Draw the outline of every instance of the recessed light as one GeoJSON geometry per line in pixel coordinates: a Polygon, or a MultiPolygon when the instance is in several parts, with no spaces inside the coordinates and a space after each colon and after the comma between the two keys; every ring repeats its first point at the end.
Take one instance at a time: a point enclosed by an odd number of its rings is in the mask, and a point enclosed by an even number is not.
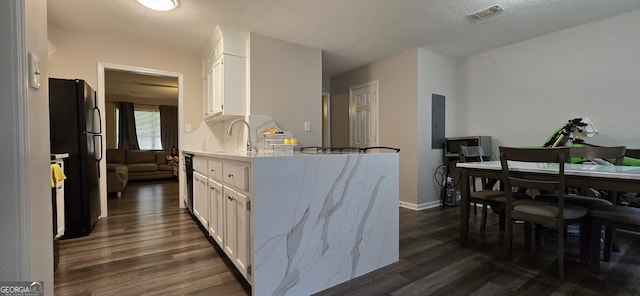
{"type": "Polygon", "coordinates": [[[137,0],[139,3],[151,9],[158,11],[169,11],[176,8],[178,5],[178,1],[176,0],[137,0]]]}
{"type": "Polygon", "coordinates": [[[473,13],[472,15],[478,18],[482,18],[485,17],[504,11],[504,9],[499,5],[495,5],[478,11],[473,13]]]}

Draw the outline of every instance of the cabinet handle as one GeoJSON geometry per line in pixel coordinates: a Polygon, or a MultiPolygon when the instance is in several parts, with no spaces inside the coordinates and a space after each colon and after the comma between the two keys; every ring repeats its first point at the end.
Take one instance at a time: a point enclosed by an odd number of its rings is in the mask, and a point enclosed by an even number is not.
{"type": "Polygon", "coordinates": [[[228,178],[232,178],[235,176],[233,174],[229,174],[228,177],[228,178]]]}
{"type": "Polygon", "coordinates": [[[231,196],[227,196],[228,200],[234,201],[233,200],[235,199],[231,196]]]}

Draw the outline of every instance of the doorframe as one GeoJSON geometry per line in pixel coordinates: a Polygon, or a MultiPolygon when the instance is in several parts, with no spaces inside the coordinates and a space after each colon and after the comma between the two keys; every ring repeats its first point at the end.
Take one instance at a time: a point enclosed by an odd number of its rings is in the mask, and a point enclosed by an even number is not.
{"type": "Polygon", "coordinates": [[[331,102],[330,93],[326,92],[322,92],[322,110],[323,108],[322,117],[322,132],[323,136],[322,141],[322,147],[331,147],[331,102]]]}
{"type": "MultiPolygon", "coordinates": [[[[179,127],[183,126],[183,81],[183,73],[133,66],[109,63],[102,62],[98,62],[98,71],[97,104],[102,114],[106,114],[105,105],[105,70],[113,70],[126,71],[149,75],[158,75],[178,78],[178,147],[183,147],[183,129],[179,127]]],[[[100,184],[101,218],[108,216],[106,178],[106,148],[104,148],[102,160],[100,162],[100,184]]],[[[180,208],[184,208],[184,200],[183,202],[184,188],[183,183],[185,178],[183,169],[179,169],[179,196],[178,200],[180,208]]],[[[101,121],[102,131],[106,132],[106,118],[101,121]]],[[[106,137],[103,133],[102,142],[102,147],[106,147],[106,137]]],[[[183,162],[181,160],[178,165],[183,166],[183,162]]]]}
{"type": "Polygon", "coordinates": [[[355,106],[353,103],[353,91],[360,88],[372,86],[375,86],[375,94],[376,92],[375,101],[375,115],[376,145],[380,142],[379,135],[379,80],[372,81],[349,87],[349,145],[355,148],[354,141],[354,127],[352,124],[354,119],[355,113],[355,106]]]}

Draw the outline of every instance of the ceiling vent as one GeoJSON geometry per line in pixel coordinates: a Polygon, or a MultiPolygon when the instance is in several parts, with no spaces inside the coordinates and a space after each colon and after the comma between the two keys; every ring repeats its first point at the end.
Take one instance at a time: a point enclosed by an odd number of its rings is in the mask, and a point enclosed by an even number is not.
{"type": "Polygon", "coordinates": [[[472,16],[474,16],[479,19],[482,18],[487,17],[494,14],[504,11],[504,9],[499,5],[495,5],[478,11],[473,13],[472,16]]]}

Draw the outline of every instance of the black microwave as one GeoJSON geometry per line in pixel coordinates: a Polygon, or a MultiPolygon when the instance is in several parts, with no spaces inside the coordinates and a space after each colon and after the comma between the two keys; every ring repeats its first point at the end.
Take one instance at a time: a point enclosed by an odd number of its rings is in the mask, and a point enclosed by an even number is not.
{"type": "Polygon", "coordinates": [[[445,157],[459,157],[460,146],[481,146],[487,156],[492,154],[492,145],[491,136],[467,136],[465,137],[459,137],[445,138],[445,157]]]}

